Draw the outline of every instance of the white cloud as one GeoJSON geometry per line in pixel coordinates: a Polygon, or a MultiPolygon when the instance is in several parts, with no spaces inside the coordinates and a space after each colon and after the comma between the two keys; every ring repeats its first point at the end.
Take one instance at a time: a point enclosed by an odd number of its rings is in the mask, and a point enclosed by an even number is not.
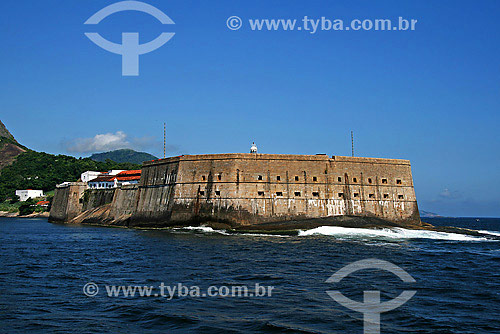
{"type": "Polygon", "coordinates": [[[457,191],[451,191],[447,188],[446,188],[439,194],[439,198],[440,197],[444,199],[457,199],[461,197],[461,194],[457,191]]]}
{"type": "Polygon", "coordinates": [[[127,148],[131,148],[132,145],[128,139],[126,134],[120,130],[115,133],[98,134],[91,138],[78,138],[68,143],[67,148],[68,152],[79,153],[89,153],[109,151],[118,149],[127,148]]]}
{"type": "MultiPolygon", "coordinates": [[[[128,135],[122,131],[118,131],[114,133],[97,134],[93,137],[87,138],[78,138],[64,142],[63,146],[66,151],[72,153],[85,154],[89,154],[109,151],[126,148],[154,153],[163,153],[163,143],[157,138],[151,136],[139,137],[133,137],[128,135]]],[[[176,145],[167,145],[167,153],[170,155],[174,154],[179,151],[179,147],[176,145]]]]}

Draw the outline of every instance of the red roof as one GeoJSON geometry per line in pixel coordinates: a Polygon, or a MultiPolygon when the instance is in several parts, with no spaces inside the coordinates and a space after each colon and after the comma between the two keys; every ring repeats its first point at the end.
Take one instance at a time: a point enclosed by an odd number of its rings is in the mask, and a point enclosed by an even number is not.
{"type": "Polygon", "coordinates": [[[35,204],[37,205],[48,205],[51,203],[48,201],[40,201],[35,204]]]}
{"type": "Polygon", "coordinates": [[[121,177],[119,176],[115,178],[119,181],[127,181],[140,180],[140,175],[138,176],[124,176],[121,177]]]}
{"type": "Polygon", "coordinates": [[[117,176],[124,176],[139,175],[140,177],[141,173],[141,170],[126,170],[128,171],[123,171],[117,174],[117,176]]]}
{"type": "Polygon", "coordinates": [[[113,176],[106,175],[102,175],[102,174],[96,178],[89,181],[89,183],[92,182],[112,182],[116,179],[118,181],[129,181],[140,180],[141,174],[141,170],[129,170],[127,171],[123,171],[113,176]]]}
{"type": "Polygon", "coordinates": [[[89,181],[89,183],[92,182],[110,182],[114,180],[115,176],[103,175],[104,176],[99,176],[96,178],[89,181]]]}
{"type": "Polygon", "coordinates": [[[127,170],[129,171],[124,171],[119,173],[116,175],[116,179],[119,181],[129,181],[140,180],[141,174],[141,170],[127,170]]]}

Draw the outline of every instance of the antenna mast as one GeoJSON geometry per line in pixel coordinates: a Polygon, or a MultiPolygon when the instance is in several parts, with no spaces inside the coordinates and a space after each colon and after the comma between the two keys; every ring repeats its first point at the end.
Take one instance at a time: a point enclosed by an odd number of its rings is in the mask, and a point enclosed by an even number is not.
{"type": "Polygon", "coordinates": [[[164,134],[163,149],[163,157],[165,160],[166,156],[166,124],[164,121],[164,134]]]}
{"type": "Polygon", "coordinates": [[[354,142],[353,135],[353,131],[351,131],[351,143],[352,153],[352,157],[354,157],[354,142]]]}

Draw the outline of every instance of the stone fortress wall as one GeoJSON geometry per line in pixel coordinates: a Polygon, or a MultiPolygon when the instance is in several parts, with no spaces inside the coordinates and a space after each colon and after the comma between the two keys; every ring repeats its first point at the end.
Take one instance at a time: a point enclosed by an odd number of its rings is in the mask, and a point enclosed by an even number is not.
{"type": "Polygon", "coordinates": [[[171,226],[197,221],[221,222],[236,226],[336,216],[376,217],[395,223],[420,224],[420,219],[413,184],[410,162],[406,160],[313,155],[251,154],[222,154],[188,155],[152,161],[143,163],[140,184],[105,190],[87,189],[84,183],[73,183],[56,189],[50,217],[51,221],[67,221],[135,226],[171,226]]]}
{"type": "Polygon", "coordinates": [[[81,182],[72,182],[66,184],[63,186],[57,186],[53,198],[50,213],[50,220],[60,222],[68,221],[79,215],[83,210],[83,199],[85,190],[87,187],[85,183],[81,182]]]}
{"type": "Polygon", "coordinates": [[[164,221],[180,222],[194,219],[219,220],[243,225],[269,222],[344,215],[378,217],[389,221],[416,223],[420,221],[413,183],[410,162],[406,160],[348,157],[317,155],[250,154],[240,154],[191,155],[158,160],[144,163],[140,183],[137,209],[132,216],[132,221],[164,221]]]}

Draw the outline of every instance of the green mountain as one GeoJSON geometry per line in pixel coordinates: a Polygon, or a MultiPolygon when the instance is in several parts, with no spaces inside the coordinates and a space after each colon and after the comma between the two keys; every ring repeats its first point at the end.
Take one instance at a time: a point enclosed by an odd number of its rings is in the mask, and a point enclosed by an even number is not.
{"type": "Polygon", "coordinates": [[[118,163],[108,160],[105,162],[98,162],[88,158],[78,158],[62,155],[55,155],[29,150],[19,155],[11,165],[6,167],[1,170],[0,179],[0,202],[2,202],[7,198],[13,198],[15,194],[15,189],[41,189],[45,192],[55,189],[56,184],[68,181],[75,181],[79,180],[81,173],[89,170],[102,172],[114,169],[130,170],[133,169],[141,169],[140,165],[129,163],[118,163]]]}
{"type": "Polygon", "coordinates": [[[11,164],[15,161],[16,157],[27,150],[24,146],[20,145],[15,139],[13,135],[8,131],[4,124],[0,120],[0,170],[7,166],[11,164]]]}
{"type": "Polygon", "coordinates": [[[6,199],[15,197],[15,190],[20,189],[41,189],[46,192],[55,189],[56,184],[68,181],[77,181],[82,173],[89,170],[102,172],[114,169],[119,169],[128,170],[142,168],[139,164],[127,163],[118,163],[110,160],[102,161],[95,161],[89,158],[78,158],[62,155],[54,155],[41,152],[35,152],[19,144],[0,120],[0,203],[6,199]]]}
{"type": "Polygon", "coordinates": [[[89,157],[95,161],[103,162],[109,159],[109,160],[120,163],[129,162],[127,163],[141,164],[145,161],[149,161],[158,159],[158,158],[148,153],[144,152],[139,152],[129,149],[121,149],[102,153],[96,153],[89,157]]]}

